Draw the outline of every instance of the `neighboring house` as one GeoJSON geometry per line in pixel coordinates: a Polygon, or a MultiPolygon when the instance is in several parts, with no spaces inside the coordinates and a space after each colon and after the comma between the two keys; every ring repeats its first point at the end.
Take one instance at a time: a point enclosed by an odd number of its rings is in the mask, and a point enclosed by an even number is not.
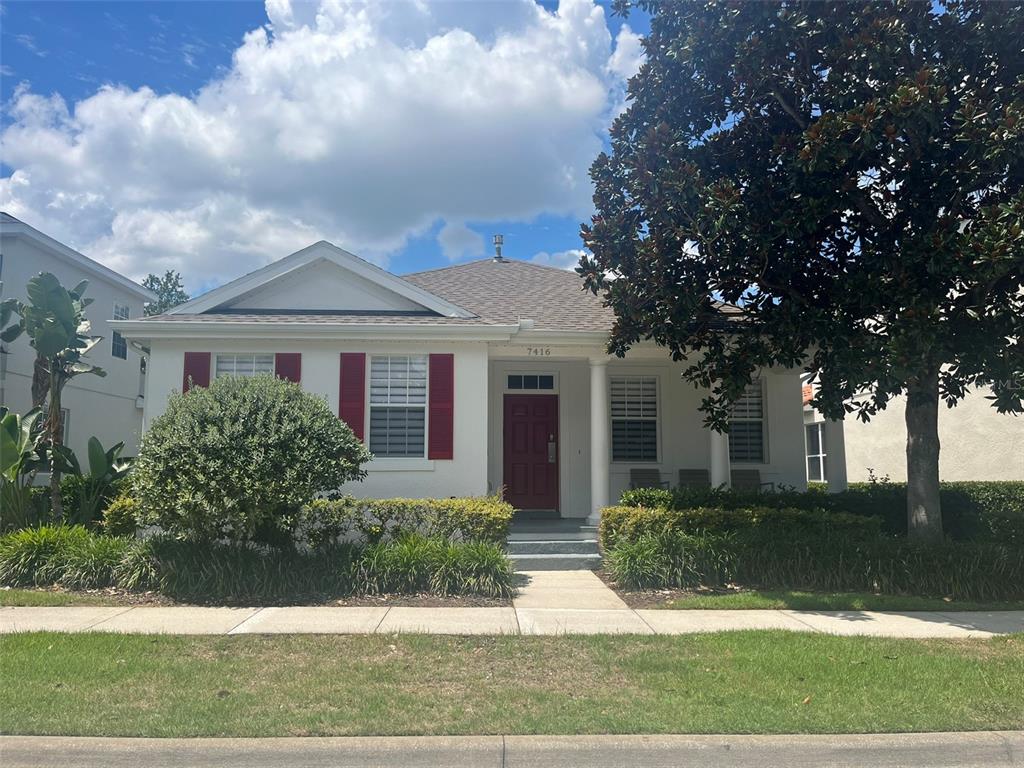
{"type": "MultiPolygon", "coordinates": [[[[82,461],[86,461],[88,438],[95,435],[106,447],[120,441],[125,442],[125,455],[135,455],[142,426],[143,356],[109,326],[110,320],[142,317],[144,303],[156,298],[149,290],[5,213],[0,213],[0,279],[3,283],[3,296],[27,300],[26,287],[30,278],[41,272],[51,272],[69,289],[83,280],[90,281],[85,295],[95,300],[86,310],[92,335],[104,338],[89,354],[88,360],[106,370],[107,376],[82,375],[71,380],[65,387],[62,398],[65,442],[82,461]]],[[[11,343],[4,343],[0,352],[0,404],[22,414],[31,408],[31,385],[35,355],[25,334],[11,343]]]]}
{"type": "Polygon", "coordinates": [[[762,482],[805,488],[799,371],[765,371],[736,411],[732,440],[704,429],[698,407],[702,393],[680,379],[681,364],[672,362],[664,348],[640,343],[624,360],[608,356],[605,348],[614,316],[574,273],[500,257],[398,277],[326,242],[319,242],[160,316],[116,323],[124,335],[151,348],[144,413],[147,424],[163,412],[170,394],[220,375],[278,374],[325,398],[374,453],[367,479],[346,489],[365,497],[480,495],[502,490],[517,508],[556,510],[564,517],[586,517],[630,486],[631,468],[655,469],[674,486],[680,469],[707,470],[713,483],[729,481],[730,466],[759,470],[762,482]]]}
{"type": "MultiPolygon", "coordinates": [[[[944,481],[968,481],[1024,480],[1024,418],[997,412],[982,390],[972,390],[952,410],[939,404],[940,478],[944,481]]],[[[809,383],[804,386],[805,441],[809,482],[825,480],[823,470],[834,458],[836,444],[844,452],[846,472],[849,482],[865,482],[872,476],[902,482],[906,481],[906,455],[905,396],[897,396],[867,423],[851,416],[838,424],[828,422],[807,403],[812,393],[809,383]]]]}

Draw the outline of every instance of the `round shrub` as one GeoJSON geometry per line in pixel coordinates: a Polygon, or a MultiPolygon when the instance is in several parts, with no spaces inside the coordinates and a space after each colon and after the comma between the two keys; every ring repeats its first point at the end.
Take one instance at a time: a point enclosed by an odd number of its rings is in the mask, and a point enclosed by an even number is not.
{"type": "Polygon", "coordinates": [[[320,397],[304,392],[298,385],[270,376],[216,378],[209,386],[170,396],[166,413],[154,420],[144,437],[132,474],[134,492],[141,510],[140,522],[152,524],[177,537],[198,540],[261,541],[278,544],[290,539],[298,508],[313,498],[366,475],[360,466],[371,457],[363,445],[320,397]]]}
{"type": "Polygon", "coordinates": [[[102,528],[105,533],[112,536],[134,536],[137,530],[138,504],[134,497],[124,494],[114,499],[103,511],[102,528]]]}

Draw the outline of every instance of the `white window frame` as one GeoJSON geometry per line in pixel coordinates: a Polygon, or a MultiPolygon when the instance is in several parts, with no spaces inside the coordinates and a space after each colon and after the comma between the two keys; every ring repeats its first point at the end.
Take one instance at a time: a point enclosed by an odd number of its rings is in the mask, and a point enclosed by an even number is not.
{"type": "MultiPolygon", "coordinates": [[[[418,353],[387,352],[387,353],[368,353],[365,383],[366,421],[365,425],[366,445],[374,455],[373,465],[385,467],[392,462],[411,465],[425,462],[427,458],[429,435],[429,371],[430,359],[428,354],[418,353]],[[422,409],[424,430],[422,453],[418,454],[396,456],[373,452],[372,446],[372,422],[374,409],[399,409],[422,409]],[[423,403],[390,402],[390,382],[388,396],[389,402],[374,402],[373,385],[373,365],[375,359],[388,359],[390,363],[391,358],[423,359],[424,367],[423,403]]],[[[405,392],[408,396],[408,387],[405,392]]]]}
{"type": "Polygon", "coordinates": [[[225,352],[223,353],[215,353],[213,364],[213,377],[218,378],[222,376],[241,376],[274,375],[275,369],[275,353],[255,352],[225,352]],[[238,358],[252,358],[252,373],[238,373],[238,358]],[[269,370],[257,370],[257,358],[269,358],[270,366],[269,370]],[[233,359],[231,371],[220,372],[222,360],[226,361],[229,357],[233,359]]]}
{"type": "Polygon", "coordinates": [[[826,469],[827,446],[825,442],[825,437],[824,422],[815,422],[805,425],[805,464],[808,482],[827,482],[826,469]],[[817,431],[818,435],[819,449],[819,453],[811,453],[811,447],[810,442],[807,437],[807,430],[812,427],[817,431]],[[810,468],[810,464],[813,459],[817,463],[820,477],[816,480],[811,478],[810,468]]]}
{"type": "Polygon", "coordinates": [[[761,423],[761,460],[743,459],[737,459],[732,456],[733,443],[730,438],[730,463],[742,466],[763,466],[769,463],[768,414],[768,402],[766,380],[762,377],[757,377],[747,388],[759,387],[761,394],[761,416],[757,418],[736,418],[730,414],[729,422],[731,439],[732,423],[761,423]]]}
{"type": "MultiPolygon", "coordinates": [[[[111,354],[113,358],[127,360],[127,356],[128,349],[127,340],[118,331],[114,330],[111,336],[111,354]],[[119,350],[123,350],[123,354],[119,354],[119,350]]],[[[122,304],[115,302],[113,305],[112,320],[126,320],[130,319],[130,306],[126,304],[122,304]]]]}
{"type": "Polygon", "coordinates": [[[622,373],[609,376],[608,386],[609,420],[609,450],[611,463],[625,466],[639,464],[645,466],[655,466],[661,463],[662,456],[661,443],[662,431],[660,426],[662,402],[660,387],[660,376],[648,373],[622,373]],[[629,379],[650,379],[654,381],[654,401],[655,413],[654,417],[625,418],[627,417],[614,417],[613,388],[615,380],[626,380],[629,379]],[[615,431],[614,426],[616,421],[652,421],[655,426],[655,459],[623,459],[615,457],[615,431]]]}
{"type": "Polygon", "coordinates": [[[510,370],[503,373],[503,391],[512,394],[557,394],[559,391],[559,377],[557,372],[551,371],[534,371],[510,370]],[[517,389],[508,387],[508,381],[511,376],[551,376],[553,380],[553,386],[549,389],[528,389],[522,388],[517,389]]]}
{"type": "Polygon", "coordinates": [[[62,406],[61,413],[62,445],[68,445],[70,433],[70,409],[62,406]]]}

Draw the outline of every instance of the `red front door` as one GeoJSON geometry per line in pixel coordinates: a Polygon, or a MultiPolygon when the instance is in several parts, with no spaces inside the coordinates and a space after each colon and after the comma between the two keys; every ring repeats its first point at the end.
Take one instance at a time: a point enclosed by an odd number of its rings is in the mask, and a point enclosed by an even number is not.
{"type": "Polygon", "coordinates": [[[529,395],[505,394],[504,399],[504,437],[503,441],[504,475],[503,481],[506,487],[506,500],[518,509],[542,509],[557,510],[559,505],[558,478],[558,395],[529,395]]]}

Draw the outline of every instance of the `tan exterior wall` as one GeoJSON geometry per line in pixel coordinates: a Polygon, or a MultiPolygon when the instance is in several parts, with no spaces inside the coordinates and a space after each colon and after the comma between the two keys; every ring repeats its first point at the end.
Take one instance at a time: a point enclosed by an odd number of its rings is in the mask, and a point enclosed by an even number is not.
{"type": "MultiPolygon", "coordinates": [[[[953,410],[940,405],[939,421],[940,453],[940,476],[943,481],[992,480],[1024,480],[1024,418],[999,414],[985,397],[983,389],[970,392],[953,410]]],[[[848,476],[851,482],[867,481],[869,467],[877,477],[889,476],[893,481],[906,481],[906,430],[904,420],[905,398],[900,397],[891,401],[887,409],[865,423],[849,418],[844,423],[848,476]]]]}

